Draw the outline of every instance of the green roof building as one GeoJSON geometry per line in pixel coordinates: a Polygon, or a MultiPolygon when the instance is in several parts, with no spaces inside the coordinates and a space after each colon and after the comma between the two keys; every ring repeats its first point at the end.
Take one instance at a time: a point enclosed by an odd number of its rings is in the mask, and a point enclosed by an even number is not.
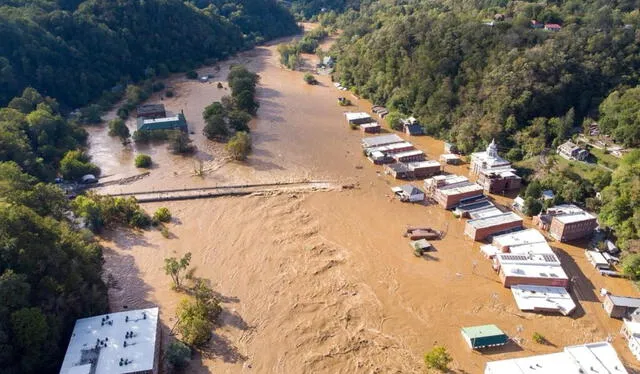
{"type": "Polygon", "coordinates": [[[138,118],[137,123],[137,130],[142,131],[165,130],[180,130],[186,132],[188,131],[186,120],[182,112],[177,115],[178,116],[159,118],[152,119],[146,118],[138,118]]]}
{"type": "Polygon", "coordinates": [[[465,340],[472,349],[479,349],[488,347],[501,346],[506,344],[508,340],[508,336],[495,325],[491,324],[492,325],[486,325],[462,328],[461,332],[465,340]]]}

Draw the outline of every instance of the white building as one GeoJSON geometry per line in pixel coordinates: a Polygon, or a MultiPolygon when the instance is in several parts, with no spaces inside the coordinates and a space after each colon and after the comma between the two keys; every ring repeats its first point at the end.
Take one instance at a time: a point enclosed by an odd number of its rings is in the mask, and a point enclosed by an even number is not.
{"type": "Polygon", "coordinates": [[[492,141],[484,152],[480,152],[472,153],[471,158],[471,172],[476,175],[480,175],[481,173],[489,171],[493,169],[510,168],[511,164],[510,162],[502,158],[498,155],[497,146],[494,140],[492,141]]]}
{"type": "Polygon", "coordinates": [[[158,374],[158,359],[161,340],[158,319],[159,309],[153,308],[127,311],[96,316],[77,320],[66,353],[61,369],[59,374],[125,374],[129,373],[144,374],[158,374]]]}
{"type": "Polygon", "coordinates": [[[576,306],[571,296],[567,290],[561,287],[550,287],[527,285],[513,285],[511,290],[517,305],[520,310],[534,312],[557,312],[565,315],[569,315],[575,310],[576,306]]]}
{"type": "Polygon", "coordinates": [[[572,373],[624,374],[628,373],[611,344],[607,342],[600,342],[566,347],[563,352],[488,362],[485,367],[484,374],[567,374],[572,373]]]}
{"type": "Polygon", "coordinates": [[[624,336],[628,343],[629,348],[638,361],[640,358],[640,323],[634,320],[630,320],[624,319],[622,328],[620,333],[624,336]]]}

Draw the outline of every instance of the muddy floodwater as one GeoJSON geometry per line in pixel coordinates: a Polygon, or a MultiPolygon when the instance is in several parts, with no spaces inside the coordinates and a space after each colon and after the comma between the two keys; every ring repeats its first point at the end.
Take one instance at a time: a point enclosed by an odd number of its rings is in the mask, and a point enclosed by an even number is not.
{"type": "MultiPolygon", "coordinates": [[[[198,152],[188,157],[171,155],[164,144],[123,147],[118,140],[108,137],[104,126],[90,129],[91,154],[109,180],[114,181],[141,173],[132,165],[136,152],[151,154],[155,165],[148,176],[126,184],[115,183],[103,188],[102,192],[146,191],[171,188],[310,180],[326,180],[356,188],[322,192],[270,192],[248,196],[143,204],[150,213],[162,205],[171,209],[170,238],[164,238],[159,231],[134,232],[125,230],[108,234],[105,240],[106,277],[110,285],[110,302],[113,310],[160,305],[165,341],[175,324],[175,307],[184,295],[171,290],[169,277],[162,272],[163,258],[191,252],[194,275],[209,280],[225,307],[210,345],[194,358],[187,373],[421,373],[424,369],[421,356],[435,344],[446,345],[454,360],[451,366],[458,373],[482,373],[486,361],[560,351],[563,346],[610,339],[627,364],[635,362],[619,333],[621,322],[607,317],[600,304],[599,289],[605,287],[615,294],[636,295],[637,291],[625,280],[601,277],[585,259],[582,247],[553,243],[569,276],[574,278],[572,295],[580,306],[570,317],[519,312],[509,289],[504,288],[476,243],[463,236],[464,221],[435,205],[407,205],[391,198],[390,187],[399,184],[364,158],[359,144],[362,134],[346,126],[344,111],[370,110],[371,104],[333,86],[328,76],[318,76],[319,84],[311,87],[302,80],[303,72],[281,68],[275,42],[241,54],[218,65],[201,69],[199,73],[215,75],[208,84],[176,77],[167,81],[177,96],[162,101],[170,112],[184,111],[198,152]],[[225,83],[230,64],[241,63],[262,76],[258,90],[260,109],[252,124],[253,152],[245,164],[229,162],[221,144],[210,142],[202,135],[204,107],[230,91],[217,88],[217,82],[225,83]],[[519,343],[479,353],[470,350],[460,335],[460,327],[495,323],[519,343]],[[447,232],[443,240],[433,242],[437,250],[424,258],[416,258],[402,233],[407,224],[427,225],[447,232]],[[552,345],[541,345],[531,341],[534,331],[543,334],[552,345]],[[347,108],[336,105],[338,96],[348,97],[355,105],[347,108]],[[201,161],[206,175],[201,177],[194,174],[201,161]]],[[[443,142],[427,137],[410,138],[431,160],[443,153],[443,142]]],[[[446,171],[467,174],[467,166],[447,166],[446,171]]],[[[509,198],[495,197],[506,204],[509,198]]]]}

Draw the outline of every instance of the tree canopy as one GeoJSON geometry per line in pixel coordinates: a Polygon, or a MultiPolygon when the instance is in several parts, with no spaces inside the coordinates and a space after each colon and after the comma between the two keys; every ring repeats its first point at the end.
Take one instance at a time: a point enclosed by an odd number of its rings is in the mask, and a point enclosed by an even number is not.
{"type": "Polygon", "coordinates": [[[63,218],[68,203],[61,190],[53,186],[40,183],[34,178],[24,173],[16,163],[4,162],[0,164],[0,266],[0,363],[3,373],[31,373],[54,372],[59,369],[59,364],[68,342],[68,337],[76,319],[106,312],[107,308],[106,288],[101,278],[103,258],[100,246],[87,235],[63,218]]]}
{"type": "Polygon", "coordinates": [[[211,59],[219,59],[263,41],[297,32],[298,28],[291,14],[274,0],[192,0],[194,6],[179,0],[44,0],[34,1],[13,0],[2,2],[0,8],[0,75],[0,105],[5,104],[25,88],[31,86],[70,107],[83,106],[106,91],[118,90],[118,83],[129,80],[138,80],[181,70],[186,70],[211,59]]]}
{"type": "MultiPolygon", "coordinates": [[[[586,116],[597,117],[599,104],[613,89],[637,85],[639,81],[640,50],[636,35],[640,15],[629,2],[584,1],[579,3],[571,1],[543,5],[524,2],[502,2],[488,1],[466,2],[441,0],[433,2],[372,2],[362,6],[359,12],[346,12],[337,18],[336,25],[344,30],[332,54],[337,56],[337,77],[343,86],[355,88],[356,93],[399,112],[412,114],[424,124],[428,133],[453,141],[465,153],[482,148],[495,137],[502,146],[520,149],[526,155],[538,154],[547,147],[557,146],[586,116]],[[536,18],[541,22],[562,23],[562,30],[554,32],[530,28],[530,22],[536,18]],[[506,21],[489,22],[496,13],[505,14],[506,21]]],[[[603,127],[620,138],[628,136],[627,145],[637,141],[637,126],[618,124],[630,122],[628,118],[611,120],[612,125],[603,127]]],[[[617,113],[616,103],[629,106],[635,91],[630,90],[602,106],[605,117],[616,117],[607,113],[610,106],[617,113]]]]}

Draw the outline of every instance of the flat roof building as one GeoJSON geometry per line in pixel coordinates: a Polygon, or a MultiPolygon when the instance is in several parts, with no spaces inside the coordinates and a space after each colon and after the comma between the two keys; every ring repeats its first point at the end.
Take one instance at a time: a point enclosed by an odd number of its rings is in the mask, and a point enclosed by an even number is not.
{"type": "Polygon", "coordinates": [[[565,315],[571,314],[575,310],[576,305],[568,291],[564,288],[560,287],[554,287],[527,285],[513,285],[511,290],[517,305],[520,310],[534,312],[556,312],[565,315]]]}
{"type": "Polygon", "coordinates": [[[396,134],[391,134],[389,135],[382,135],[370,137],[362,138],[361,143],[362,147],[366,149],[367,148],[387,145],[390,144],[404,142],[404,140],[396,134]]]}
{"type": "Polygon", "coordinates": [[[565,347],[563,352],[510,359],[489,362],[486,364],[484,374],[544,374],[575,373],[626,374],[628,373],[612,345],[607,342],[598,342],[580,345],[565,347]]]}
{"type": "Polygon", "coordinates": [[[444,163],[447,164],[457,165],[461,163],[462,159],[461,161],[461,157],[455,154],[447,153],[440,155],[440,156],[439,160],[444,163]]]}
{"type": "Polygon", "coordinates": [[[425,161],[421,161],[404,163],[399,163],[389,164],[385,166],[385,172],[397,179],[408,179],[423,178],[437,174],[440,172],[441,165],[436,161],[429,160],[425,161]]]}
{"type": "Polygon", "coordinates": [[[348,124],[361,125],[359,124],[370,123],[375,122],[368,113],[364,112],[346,112],[345,115],[348,124]]]}
{"type": "Polygon", "coordinates": [[[627,318],[640,308],[640,298],[616,296],[610,294],[606,294],[603,301],[603,307],[609,316],[613,318],[627,318]]]}
{"type": "Polygon", "coordinates": [[[159,309],[155,308],[133,310],[96,316],[77,320],[66,353],[61,369],[59,374],[125,374],[129,373],[154,374],[158,373],[158,359],[161,340],[158,319],[159,309]]]}
{"type": "Polygon", "coordinates": [[[508,340],[508,336],[494,324],[485,325],[461,328],[461,333],[468,345],[473,349],[480,349],[490,347],[501,346],[506,344],[508,340]]]}
{"type": "Polygon", "coordinates": [[[425,161],[425,155],[423,151],[419,150],[408,150],[410,151],[405,151],[392,154],[391,157],[398,162],[408,162],[425,161]]]}
{"type": "Polygon", "coordinates": [[[359,125],[360,128],[362,132],[367,133],[379,133],[381,128],[380,124],[376,122],[373,122],[369,123],[364,123],[359,125]]]}
{"type": "Polygon", "coordinates": [[[540,228],[549,232],[550,236],[559,241],[564,242],[590,237],[597,226],[597,220],[595,216],[585,211],[581,208],[573,204],[563,204],[548,208],[545,213],[541,213],[533,218],[533,223],[540,228]]]}
{"type": "MultiPolygon", "coordinates": [[[[482,240],[494,234],[522,229],[523,218],[512,212],[507,212],[496,215],[492,215],[480,218],[468,220],[465,225],[464,234],[477,241],[482,240]]],[[[491,215],[494,211],[495,210],[489,210],[491,215]]]]}
{"type": "Polygon", "coordinates": [[[627,341],[630,350],[637,360],[640,360],[640,324],[637,320],[631,319],[623,319],[623,325],[621,329],[621,333],[627,341]]]}
{"type": "Polygon", "coordinates": [[[428,194],[445,209],[451,209],[455,207],[464,200],[477,197],[483,195],[483,189],[478,185],[469,181],[466,177],[454,175],[438,175],[424,180],[424,186],[428,194]]]}

